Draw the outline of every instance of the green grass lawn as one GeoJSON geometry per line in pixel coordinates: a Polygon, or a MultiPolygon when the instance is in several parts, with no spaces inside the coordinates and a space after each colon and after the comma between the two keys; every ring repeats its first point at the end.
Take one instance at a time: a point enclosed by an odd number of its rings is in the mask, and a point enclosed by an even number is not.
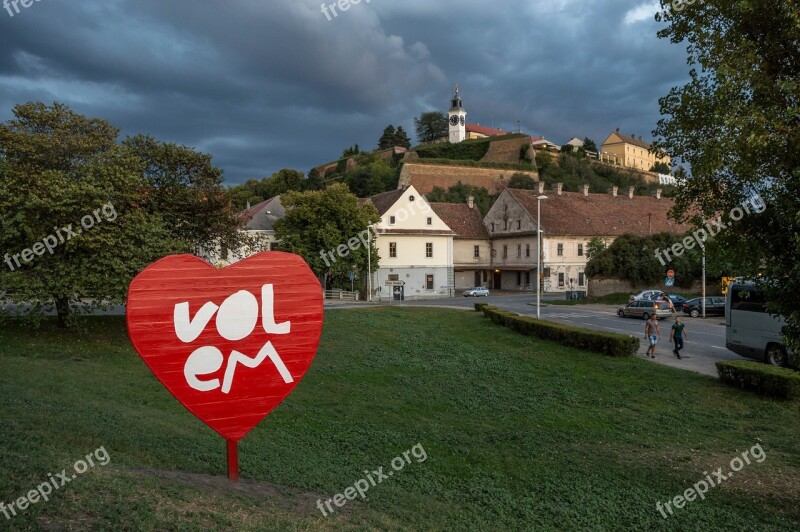
{"type": "Polygon", "coordinates": [[[8,522],[0,512],[0,529],[317,529],[437,529],[441,530],[560,529],[789,530],[800,521],[800,405],[761,398],[724,386],[713,379],[633,359],[610,359],[525,337],[494,325],[477,313],[417,308],[328,311],[321,349],[309,373],[290,397],[244,439],[240,447],[242,483],[232,488],[225,479],[224,441],[186,411],[157,381],[129,345],[122,318],[90,319],[84,332],[65,332],[51,328],[25,333],[10,325],[0,326],[0,502],[11,502],[102,445],[112,458],[107,466],[94,468],[8,522]],[[768,458],[753,464],[666,520],[656,511],[656,502],[669,500],[758,443],[768,458]],[[424,447],[428,460],[410,464],[331,517],[323,517],[316,507],[317,498],[329,499],[380,466],[389,471],[392,459],[419,443],[424,447]]]}

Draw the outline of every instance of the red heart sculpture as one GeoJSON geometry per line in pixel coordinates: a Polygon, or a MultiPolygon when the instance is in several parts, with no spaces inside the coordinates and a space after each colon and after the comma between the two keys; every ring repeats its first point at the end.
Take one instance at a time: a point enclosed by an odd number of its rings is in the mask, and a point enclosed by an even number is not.
{"type": "Polygon", "coordinates": [[[192,413],[229,441],[239,441],[289,395],[306,373],[317,351],[323,324],[323,301],[320,283],[303,259],[297,255],[279,252],[264,252],[220,270],[192,255],[178,255],[165,258],[146,268],[131,282],[127,303],[127,323],[130,338],[136,350],[161,383],[192,413]]]}

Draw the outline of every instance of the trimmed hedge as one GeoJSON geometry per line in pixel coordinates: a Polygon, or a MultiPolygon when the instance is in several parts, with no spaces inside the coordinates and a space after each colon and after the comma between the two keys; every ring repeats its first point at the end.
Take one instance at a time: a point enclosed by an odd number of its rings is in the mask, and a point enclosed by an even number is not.
{"type": "Polygon", "coordinates": [[[762,363],[746,361],[720,361],[716,363],[720,381],[743,389],[750,390],[765,396],[787,399],[800,399],[800,372],[789,369],[770,366],[762,363]]]}
{"type": "Polygon", "coordinates": [[[477,312],[483,312],[483,307],[488,306],[488,303],[475,303],[474,305],[476,313],[477,312]]]}
{"type": "Polygon", "coordinates": [[[480,310],[496,324],[502,325],[524,335],[535,336],[544,340],[553,341],[563,345],[600,353],[607,356],[620,357],[629,357],[635,355],[640,346],[639,339],[614,333],[596,331],[540,320],[499,309],[484,303],[476,304],[476,310],[480,310]]]}

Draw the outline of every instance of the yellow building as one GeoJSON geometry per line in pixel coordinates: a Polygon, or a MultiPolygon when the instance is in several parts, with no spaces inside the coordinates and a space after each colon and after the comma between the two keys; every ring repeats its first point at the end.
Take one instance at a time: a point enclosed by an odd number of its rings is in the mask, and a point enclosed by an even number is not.
{"type": "Polygon", "coordinates": [[[619,128],[604,141],[601,147],[601,153],[603,160],[608,160],[613,161],[623,166],[645,171],[650,171],[653,166],[657,163],[664,163],[669,166],[671,161],[670,156],[658,157],[656,153],[652,151],[652,146],[641,137],[622,135],[619,128]]]}

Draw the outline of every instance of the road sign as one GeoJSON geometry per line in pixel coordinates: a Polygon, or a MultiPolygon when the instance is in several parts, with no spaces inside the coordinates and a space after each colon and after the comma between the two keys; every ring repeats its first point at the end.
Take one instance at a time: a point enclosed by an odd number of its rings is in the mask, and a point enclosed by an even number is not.
{"type": "Polygon", "coordinates": [[[402,281],[386,281],[386,286],[404,286],[406,282],[402,281]]]}
{"type": "Polygon", "coordinates": [[[669,270],[667,273],[667,277],[670,279],[674,279],[675,275],[675,274],[674,270],[669,270]]]}
{"type": "Polygon", "coordinates": [[[675,281],[674,277],[672,278],[666,278],[665,282],[665,286],[668,287],[674,287],[675,281]]]}
{"type": "Polygon", "coordinates": [[[350,271],[349,274],[349,278],[352,282],[353,281],[355,277],[355,273],[354,271],[350,271]]]}

